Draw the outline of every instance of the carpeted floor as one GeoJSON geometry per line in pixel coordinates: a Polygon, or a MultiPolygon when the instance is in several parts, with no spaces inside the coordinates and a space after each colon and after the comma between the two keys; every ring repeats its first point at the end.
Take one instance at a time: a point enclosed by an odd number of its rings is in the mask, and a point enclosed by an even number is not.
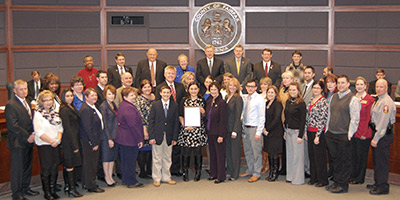
{"type": "MultiPolygon", "coordinates": [[[[304,200],[310,200],[314,199],[323,200],[349,199],[354,200],[379,199],[399,199],[400,193],[400,186],[392,184],[390,188],[390,195],[374,196],[370,195],[365,187],[367,183],[372,183],[372,179],[367,179],[365,184],[361,185],[350,185],[349,192],[344,194],[333,194],[325,190],[325,188],[317,188],[313,186],[306,185],[293,185],[285,182],[285,176],[280,176],[278,181],[271,183],[264,180],[265,174],[257,183],[248,183],[246,178],[241,178],[235,181],[226,181],[225,183],[217,184],[207,180],[207,174],[203,172],[202,180],[198,182],[193,182],[193,173],[190,174],[191,181],[187,182],[183,182],[181,177],[172,177],[177,181],[177,185],[171,185],[163,184],[157,188],[152,185],[152,180],[139,180],[146,185],[144,188],[136,189],[129,189],[121,184],[112,188],[107,187],[102,181],[97,183],[106,190],[104,193],[96,194],[86,192],[82,192],[85,196],[78,199],[87,200],[109,199],[112,200],[136,199],[159,200],[157,199],[192,200],[201,200],[205,199],[210,200],[241,199],[241,200],[264,199],[285,200],[289,199],[304,200]]],[[[39,196],[27,198],[31,199],[43,199],[43,193],[40,187],[33,189],[42,192],[39,196]]],[[[10,195],[0,196],[0,200],[11,199],[10,195]]],[[[61,198],[69,198],[60,191],[59,191],[61,198]]],[[[120,179],[115,179],[120,183],[120,179]]],[[[83,190],[79,189],[80,193],[83,190]]]]}

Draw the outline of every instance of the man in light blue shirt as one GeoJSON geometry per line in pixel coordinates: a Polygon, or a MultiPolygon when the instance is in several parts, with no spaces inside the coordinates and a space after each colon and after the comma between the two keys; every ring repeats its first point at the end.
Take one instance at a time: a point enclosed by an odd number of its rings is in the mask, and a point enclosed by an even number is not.
{"type": "Polygon", "coordinates": [[[265,121],[265,109],[266,103],[264,99],[259,94],[255,92],[257,88],[256,80],[252,79],[246,83],[246,88],[248,95],[244,97],[244,105],[242,114],[243,118],[244,134],[243,139],[244,151],[248,168],[245,173],[239,175],[242,177],[248,176],[252,177],[247,181],[251,183],[260,180],[262,165],[262,154],[261,150],[262,146],[261,136],[265,121]]]}

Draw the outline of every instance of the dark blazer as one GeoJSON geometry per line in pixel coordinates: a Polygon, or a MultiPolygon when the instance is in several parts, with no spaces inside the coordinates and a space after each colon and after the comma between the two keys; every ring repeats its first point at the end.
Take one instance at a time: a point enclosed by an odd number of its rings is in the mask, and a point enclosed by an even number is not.
{"type": "MultiPolygon", "coordinates": [[[[181,101],[186,95],[186,91],[184,85],[182,83],[174,82],[174,84],[176,95],[176,103],[179,105],[181,101]]],[[[155,95],[155,100],[159,100],[161,99],[160,92],[162,86],[167,85],[166,81],[164,81],[164,82],[158,85],[157,84],[155,95]]],[[[174,101],[172,94],[171,95],[170,99],[173,101],[174,101]]]]}
{"type": "Polygon", "coordinates": [[[60,109],[59,114],[62,121],[63,129],[64,129],[62,139],[62,145],[63,151],[67,151],[71,152],[77,149],[79,149],[79,112],[75,107],[73,108],[63,105],[60,109]]]}
{"type": "MultiPolygon", "coordinates": [[[[282,116],[281,118],[283,107],[281,103],[275,100],[274,100],[269,108],[270,109],[266,109],[265,114],[265,122],[264,126],[267,131],[269,132],[267,136],[263,135],[264,141],[264,151],[269,152],[267,153],[277,154],[282,152],[282,148],[284,129],[283,130],[282,116]]],[[[269,101],[268,102],[267,100],[266,105],[268,105],[269,101]]]]}
{"type": "MultiPolygon", "coordinates": [[[[107,101],[102,101],[104,102],[100,105],[99,109],[103,116],[104,126],[104,134],[102,138],[103,139],[109,140],[113,140],[116,138],[117,134],[118,125],[117,119],[117,115],[108,103],[107,101]]],[[[117,109],[117,107],[115,103],[113,101],[112,103],[115,109],[117,109]]]]}
{"type": "Polygon", "coordinates": [[[241,96],[240,95],[234,96],[236,95],[232,96],[227,105],[228,105],[228,114],[227,129],[228,133],[235,132],[236,132],[238,136],[240,136],[242,132],[242,125],[241,116],[243,108],[243,100],[241,96]]]}
{"type": "Polygon", "coordinates": [[[207,62],[207,58],[200,59],[197,63],[196,74],[196,78],[198,82],[199,80],[200,85],[205,88],[204,84],[205,78],[209,75],[210,75],[216,80],[220,83],[222,82],[223,78],[223,74],[225,73],[224,62],[221,60],[214,57],[213,66],[212,65],[212,69],[211,73],[207,62]]]}
{"type": "Polygon", "coordinates": [[[178,105],[172,100],[170,100],[167,114],[167,118],[165,118],[164,110],[164,106],[162,104],[162,100],[158,100],[153,103],[151,107],[149,118],[149,123],[148,127],[149,137],[150,140],[155,139],[157,145],[161,145],[165,133],[166,137],[168,146],[171,145],[172,140],[177,141],[179,132],[178,105]]]}
{"type": "Polygon", "coordinates": [[[93,109],[85,102],[84,102],[81,107],[80,112],[79,110],[80,116],[79,133],[81,141],[89,142],[92,147],[94,147],[100,144],[103,129],[102,131],[101,121],[96,112],[97,111],[93,109]]]}
{"type": "MultiPolygon", "coordinates": [[[[281,65],[275,62],[271,61],[270,72],[269,70],[268,77],[270,77],[272,81],[272,84],[276,86],[279,90],[281,83],[282,79],[281,75],[282,73],[281,69],[281,65]]],[[[265,72],[263,64],[263,61],[262,61],[255,64],[254,63],[253,75],[258,84],[260,80],[261,80],[261,78],[265,77],[265,72]]]]}
{"type": "MultiPolygon", "coordinates": [[[[27,97],[30,101],[34,100],[35,94],[35,90],[34,86],[35,88],[34,82],[35,81],[31,80],[27,82],[28,88],[28,93],[27,97]]],[[[43,79],[40,79],[40,86],[39,91],[40,93],[43,89],[43,85],[44,85],[43,79]]]]}
{"type": "MultiPolygon", "coordinates": [[[[107,69],[108,83],[109,84],[113,85],[116,88],[118,88],[122,86],[121,79],[117,65],[115,65],[107,69]]],[[[124,65],[125,71],[126,72],[128,72],[132,74],[133,77],[133,72],[131,67],[125,66],[124,65]]]]}
{"type": "Polygon", "coordinates": [[[95,104],[97,108],[99,108],[101,104],[102,104],[105,99],[104,94],[103,96],[103,91],[98,85],[93,89],[96,91],[98,98],[95,104]]]}
{"type": "MultiPolygon", "coordinates": [[[[138,88],[139,88],[141,81],[145,79],[151,81],[151,74],[150,70],[149,61],[148,59],[144,59],[144,60],[139,61],[137,66],[135,78],[135,87],[138,88]]],[[[156,72],[155,76],[156,84],[158,85],[165,81],[164,72],[164,70],[167,65],[164,61],[156,59],[156,72]]]]}
{"type": "MultiPolygon", "coordinates": [[[[377,80],[373,80],[375,81],[371,81],[369,84],[367,93],[371,95],[376,95],[376,88],[375,90],[377,80]]],[[[387,92],[390,97],[391,93],[392,84],[388,81],[387,80],[388,86],[387,92]]]]}
{"type": "MultiPolygon", "coordinates": [[[[30,144],[27,140],[33,131],[33,124],[28,112],[25,107],[19,99],[15,96],[13,96],[6,105],[5,110],[5,116],[7,128],[8,129],[7,144],[8,148],[11,150],[15,148],[23,148],[30,147],[34,144],[30,144]]],[[[30,103],[27,99],[28,106],[30,106],[30,103]]],[[[34,111],[31,111],[33,116],[34,111]]]]}
{"type": "Polygon", "coordinates": [[[212,108],[211,112],[209,117],[208,115],[206,118],[206,126],[207,128],[208,118],[210,121],[210,129],[206,131],[208,135],[212,135],[225,138],[227,134],[228,105],[227,104],[221,97],[221,95],[219,95],[215,100],[214,104],[213,102],[213,98],[210,96],[207,101],[206,108],[206,114],[209,115],[210,109],[212,108]]]}
{"type": "Polygon", "coordinates": [[[252,62],[251,64],[250,59],[243,57],[241,59],[240,69],[239,74],[237,73],[236,58],[234,57],[225,61],[225,72],[229,72],[233,74],[234,78],[235,76],[243,86],[246,84],[247,80],[248,80],[251,78],[251,74],[253,67],[252,62]]]}

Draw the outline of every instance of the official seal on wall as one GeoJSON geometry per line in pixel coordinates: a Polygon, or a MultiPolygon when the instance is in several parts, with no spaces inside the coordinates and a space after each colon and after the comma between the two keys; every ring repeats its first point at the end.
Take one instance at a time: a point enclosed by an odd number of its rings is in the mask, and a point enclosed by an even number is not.
{"type": "Polygon", "coordinates": [[[238,12],[233,8],[229,5],[224,3],[218,2],[214,2],[205,5],[197,11],[193,18],[192,23],[192,36],[197,45],[203,50],[206,45],[210,44],[214,45],[215,49],[215,53],[217,55],[226,53],[232,50],[238,43],[241,37],[242,31],[242,22],[238,12]]]}

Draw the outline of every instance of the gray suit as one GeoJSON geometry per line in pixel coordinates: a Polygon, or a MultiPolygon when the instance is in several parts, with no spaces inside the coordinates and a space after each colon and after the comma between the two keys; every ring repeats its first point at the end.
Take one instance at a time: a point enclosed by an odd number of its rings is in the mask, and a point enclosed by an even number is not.
{"type": "Polygon", "coordinates": [[[312,89],[312,85],[309,86],[305,92],[304,91],[305,86],[306,88],[306,83],[305,83],[300,86],[302,94],[304,101],[306,104],[307,108],[308,108],[310,101],[311,100],[313,96],[312,89]]]}
{"type": "Polygon", "coordinates": [[[233,178],[238,179],[239,175],[240,168],[241,150],[241,143],[242,127],[241,116],[243,108],[243,101],[242,96],[238,95],[236,96],[232,96],[228,103],[228,114],[227,129],[228,133],[226,139],[226,144],[227,149],[226,154],[227,169],[227,173],[233,178]],[[232,138],[232,132],[236,132],[236,138],[232,138]]]}
{"type": "Polygon", "coordinates": [[[249,59],[244,57],[241,57],[240,67],[239,74],[238,74],[237,70],[236,59],[234,56],[233,58],[227,59],[225,62],[225,72],[229,72],[233,74],[235,78],[237,78],[242,85],[244,86],[247,83],[245,82],[251,78],[252,66],[253,68],[253,66],[249,59]]]}

